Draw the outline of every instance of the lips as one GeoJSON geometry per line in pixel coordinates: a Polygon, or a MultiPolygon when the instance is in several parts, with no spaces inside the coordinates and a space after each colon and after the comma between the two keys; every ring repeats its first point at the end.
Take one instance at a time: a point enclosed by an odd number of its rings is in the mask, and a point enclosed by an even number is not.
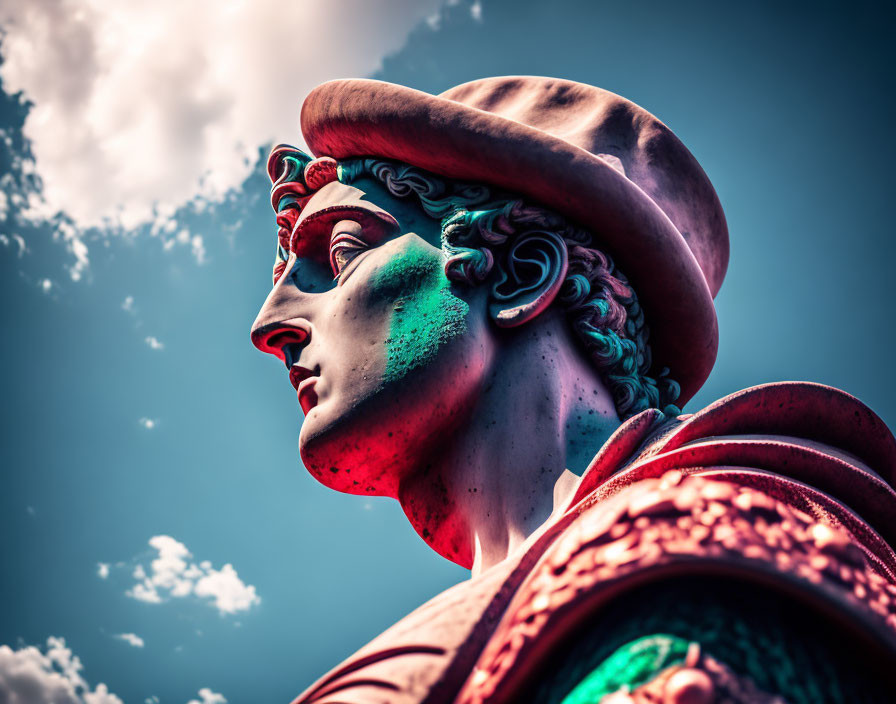
{"type": "Polygon", "coordinates": [[[307,379],[314,376],[314,372],[306,367],[303,367],[297,364],[294,364],[289,367],[289,375],[290,381],[294,388],[298,391],[300,384],[307,379]]]}
{"type": "Polygon", "coordinates": [[[310,411],[318,402],[318,397],[314,388],[319,377],[310,377],[301,383],[297,390],[297,395],[299,403],[302,407],[303,413],[307,416],[310,411]]]}
{"type": "Polygon", "coordinates": [[[290,381],[296,390],[299,403],[305,415],[318,403],[318,397],[314,387],[320,377],[314,375],[313,371],[304,367],[297,365],[291,365],[289,372],[290,381]]]}

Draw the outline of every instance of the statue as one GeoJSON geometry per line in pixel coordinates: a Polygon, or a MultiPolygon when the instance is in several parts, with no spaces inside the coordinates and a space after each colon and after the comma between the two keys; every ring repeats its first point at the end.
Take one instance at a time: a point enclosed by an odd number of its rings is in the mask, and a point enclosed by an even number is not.
{"type": "Polygon", "coordinates": [[[396,497],[416,532],[438,553],[472,571],[472,578],[434,597],[308,689],[296,702],[462,702],[632,703],[886,701],[896,661],[896,441],[880,419],[858,400],[829,386],[792,382],[753,387],[687,416],[680,410],[705,381],[715,360],[718,334],[713,300],[726,272],[729,234],[717,195],[695,159],[666,126],[639,106],[599,88],[550,78],[512,77],[477,80],[435,96],[375,80],[341,80],[315,88],[302,108],[302,130],[314,157],[288,146],[274,148],[268,163],[279,235],[273,287],[252,328],[253,344],[285,362],[305,417],[299,441],[304,464],[319,481],[340,492],[396,497]]]}

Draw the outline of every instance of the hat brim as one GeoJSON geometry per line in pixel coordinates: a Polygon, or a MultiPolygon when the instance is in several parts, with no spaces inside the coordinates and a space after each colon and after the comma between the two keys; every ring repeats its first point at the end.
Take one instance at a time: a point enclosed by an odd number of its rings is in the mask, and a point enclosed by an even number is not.
{"type": "Polygon", "coordinates": [[[610,255],[636,291],[649,328],[655,372],[666,366],[681,389],[678,405],[683,405],[699,390],[713,368],[718,346],[718,327],[712,295],[698,263],[681,234],[660,208],[636,185],[594,154],[535,128],[461,103],[394,84],[364,79],[330,81],[313,90],[302,105],[301,120],[303,136],[314,154],[338,159],[373,156],[401,161],[449,178],[479,182],[528,197],[594,233],[596,246],[610,255]]]}

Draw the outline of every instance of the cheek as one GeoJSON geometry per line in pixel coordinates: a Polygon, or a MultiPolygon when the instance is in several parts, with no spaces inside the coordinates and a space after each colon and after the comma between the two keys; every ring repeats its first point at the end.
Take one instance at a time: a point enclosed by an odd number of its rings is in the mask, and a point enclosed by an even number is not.
{"type": "Polygon", "coordinates": [[[383,382],[390,383],[401,379],[414,369],[429,364],[446,344],[466,333],[466,319],[469,308],[466,302],[451,293],[449,283],[444,274],[442,261],[436,249],[422,243],[410,248],[378,269],[371,281],[370,298],[384,305],[389,312],[388,329],[385,344],[386,361],[383,382]]]}
{"type": "Polygon", "coordinates": [[[326,325],[325,334],[320,335],[322,360],[321,401],[303,425],[300,445],[306,466],[326,485],[351,493],[367,493],[395,496],[400,478],[413,470],[437,437],[441,437],[468,415],[462,411],[473,401],[492,357],[491,339],[482,325],[486,319],[484,291],[466,301],[454,295],[444,274],[441,252],[419,239],[370,255],[334,293],[328,312],[318,318],[317,326],[326,325]],[[337,466],[347,471],[333,471],[337,466]]]}
{"type": "Polygon", "coordinates": [[[328,308],[325,320],[318,322],[322,346],[319,350],[325,396],[334,395],[343,411],[380,387],[386,365],[384,350],[385,342],[389,335],[389,308],[380,302],[370,300],[370,290],[366,286],[346,287],[328,308]]]}

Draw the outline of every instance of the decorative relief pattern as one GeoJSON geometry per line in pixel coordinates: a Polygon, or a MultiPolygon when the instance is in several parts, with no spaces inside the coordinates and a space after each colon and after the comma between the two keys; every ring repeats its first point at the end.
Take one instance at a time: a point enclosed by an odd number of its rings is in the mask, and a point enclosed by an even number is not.
{"type": "Polygon", "coordinates": [[[460,704],[481,704],[513,701],[514,693],[551,643],[556,643],[570,627],[569,616],[574,610],[579,615],[584,603],[592,610],[625,582],[626,586],[658,574],[697,573],[739,574],[802,592],[821,603],[836,604],[896,647],[892,637],[896,626],[896,586],[867,565],[864,552],[843,533],[752,488],[694,476],[688,477],[674,470],[657,479],[645,479],[582,515],[548,552],[516,596],[457,699],[460,704]]]}

